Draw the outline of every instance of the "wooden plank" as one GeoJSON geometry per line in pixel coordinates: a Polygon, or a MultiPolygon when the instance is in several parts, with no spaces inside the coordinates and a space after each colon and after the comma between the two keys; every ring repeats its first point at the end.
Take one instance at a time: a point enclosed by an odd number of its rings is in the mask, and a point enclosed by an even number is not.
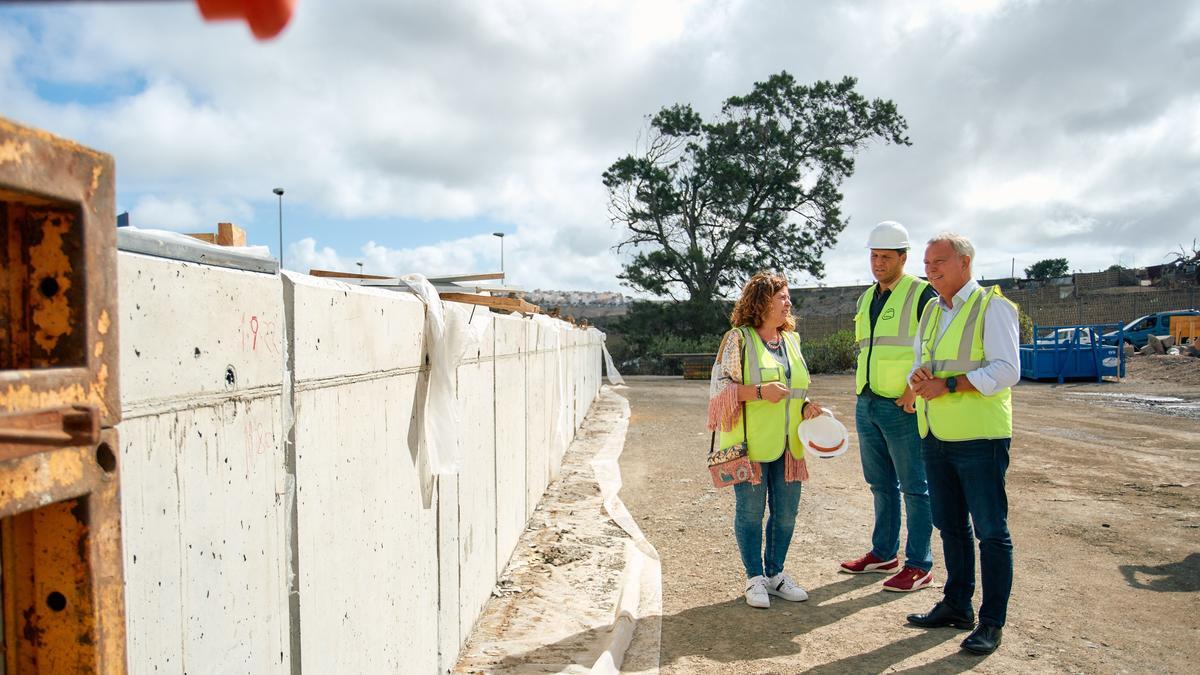
{"type": "Polygon", "coordinates": [[[476,293],[487,292],[495,294],[516,294],[522,296],[528,292],[525,288],[513,286],[483,285],[476,285],[456,283],[447,284],[439,283],[435,283],[435,288],[439,288],[439,292],[444,289],[448,292],[457,292],[476,293]]]}
{"type": "Polygon", "coordinates": [[[325,270],[314,269],[310,269],[309,275],[314,277],[335,278],[358,279],[368,279],[391,280],[397,277],[383,276],[325,270]]]}
{"type": "Polygon", "coordinates": [[[235,246],[242,247],[246,246],[246,235],[245,230],[231,223],[218,223],[218,230],[216,238],[216,244],[223,246],[235,246]]]}
{"type": "Polygon", "coordinates": [[[187,233],[187,236],[191,237],[210,244],[217,244],[217,235],[213,233],[187,233]]]}
{"type": "Polygon", "coordinates": [[[517,298],[512,298],[476,295],[464,293],[440,293],[441,300],[484,306],[495,309],[530,314],[541,313],[541,309],[537,306],[517,298]]]}
{"type": "Polygon", "coordinates": [[[456,275],[432,277],[427,278],[430,283],[448,283],[470,281],[493,280],[504,278],[504,273],[498,272],[486,273],[456,275]]]}

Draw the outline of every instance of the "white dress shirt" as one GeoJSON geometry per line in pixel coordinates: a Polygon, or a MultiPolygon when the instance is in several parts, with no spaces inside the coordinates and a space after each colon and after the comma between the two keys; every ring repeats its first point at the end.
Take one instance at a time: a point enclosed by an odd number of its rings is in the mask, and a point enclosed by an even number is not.
{"type": "MultiPolygon", "coordinates": [[[[993,302],[988,304],[984,317],[983,337],[985,366],[969,372],[964,375],[981,394],[989,396],[1018,383],[1020,379],[1019,356],[1019,321],[1016,309],[1008,302],[993,302]]],[[[940,338],[972,293],[981,286],[976,280],[969,280],[952,298],[952,306],[948,309],[941,299],[936,300],[942,306],[936,336],[940,338]]],[[[922,336],[917,334],[914,344],[915,358],[913,373],[921,366],[922,336]]]]}

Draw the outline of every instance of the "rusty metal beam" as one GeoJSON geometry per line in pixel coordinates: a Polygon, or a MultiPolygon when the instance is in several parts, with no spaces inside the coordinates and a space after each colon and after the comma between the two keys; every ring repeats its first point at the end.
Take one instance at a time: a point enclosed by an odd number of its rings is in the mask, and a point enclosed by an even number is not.
{"type": "Polygon", "coordinates": [[[116,242],[113,203],[113,165],[111,157],[0,118],[0,559],[5,673],[121,673],[126,672],[117,429],[121,414],[118,384],[116,242]]]}
{"type": "Polygon", "coordinates": [[[117,425],[121,415],[117,367],[116,262],[113,158],[49,134],[0,118],[0,355],[0,413],[23,411],[76,403],[96,406],[104,427],[117,425]]]}

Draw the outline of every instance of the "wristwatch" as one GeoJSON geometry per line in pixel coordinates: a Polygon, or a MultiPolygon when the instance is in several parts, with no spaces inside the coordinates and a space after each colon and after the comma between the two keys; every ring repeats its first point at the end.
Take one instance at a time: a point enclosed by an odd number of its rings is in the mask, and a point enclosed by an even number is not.
{"type": "Polygon", "coordinates": [[[957,381],[955,376],[950,376],[945,380],[949,393],[955,393],[956,391],[957,381]]]}

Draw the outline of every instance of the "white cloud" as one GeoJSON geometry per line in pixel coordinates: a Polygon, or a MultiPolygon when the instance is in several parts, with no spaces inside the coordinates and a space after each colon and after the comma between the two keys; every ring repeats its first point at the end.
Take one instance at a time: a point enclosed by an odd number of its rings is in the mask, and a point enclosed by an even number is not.
{"type": "MultiPolygon", "coordinates": [[[[1156,263],[1200,224],[1200,72],[1186,59],[1200,48],[1200,12],[1185,0],[1157,2],[1154,13],[1125,0],[1099,0],[1082,13],[1075,4],[1012,0],[867,1],[854,3],[716,0],[619,0],[408,3],[305,1],[279,40],[255,44],[243,25],[202,25],[188,4],[103,5],[27,12],[37,31],[0,13],[0,94],[5,114],[116,155],[119,194],[132,196],[135,225],[209,231],[218,220],[250,219],[275,185],[287,185],[289,205],[332,223],[358,218],[512,223],[505,245],[509,280],[532,288],[616,289],[621,260],[611,250],[622,234],[608,223],[600,172],[630,150],[646,116],[673,102],[690,102],[707,115],[725,98],[784,68],[803,81],[858,75],[863,95],[893,99],[910,123],[911,148],[871,146],[857,156],[857,173],[843,186],[849,226],[827,258],[827,283],[869,279],[861,242],[875,221],[904,221],[920,242],[939,229],[957,229],[978,240],[982,269],[1029,265],[1027,258],[1068,256],[1074,266],[1103,267],[1115,255],[1140,264],[1156,263]],[[55,103],[37,96],[34,78],[84,86],[111,85],[112,101],[55,103]]],[[[486,234],[416,247],[399,232],[393,240],[373,232],[373,242],[306,238],[288,247],[288,267],[356,268],[357,260],[382,272],[456,273],[499,268],[498,241],[486,234]]]]}
{"type": "Polygon", "coordinates": [[[318,248],[317,242],[312,237],[307,237],[291,244],[288,248],[285,263],[286,268],[306,272],[312,269],[339,271],[357,271],[357,267],[349,265],[333,248],[326,246],[318,248]]]}
{"type": "Polygon", "coordinates": [[[131,224],[141,228],[152,229],[161,229],[188,232],[216,232],[218,222],[244,223],[252,217],[253,210],[247,203],[239,199],[194,201],[181,197],[162,197],[152,194],[141,196],[129,210],[131,224]]]}

